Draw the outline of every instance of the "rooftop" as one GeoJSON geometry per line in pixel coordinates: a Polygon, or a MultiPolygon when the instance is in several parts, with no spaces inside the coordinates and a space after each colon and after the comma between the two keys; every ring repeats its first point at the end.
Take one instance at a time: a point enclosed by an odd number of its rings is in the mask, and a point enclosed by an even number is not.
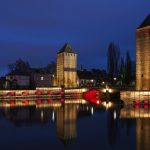
{"type": "Polygon", "coordinates": [[[66,44],[62,47],[58,53],[63,53],[64,52],[71,53],[75,53],[70,44],[68,43],[64,43],[66,44]]]}
{"type": "Polygon", "coordinates": [[[139,29],[145,27],[150,26],[150,14],[149,14],[138,28],[139,29]]]}

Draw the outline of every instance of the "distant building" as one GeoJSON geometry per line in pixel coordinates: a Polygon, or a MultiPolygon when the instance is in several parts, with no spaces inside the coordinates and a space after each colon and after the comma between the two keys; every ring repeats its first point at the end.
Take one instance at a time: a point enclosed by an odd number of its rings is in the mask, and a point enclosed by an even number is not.
{"type": "Polygon", "coordinates": [[[137,29],[136,32],[136,90],[150,90],[150,14],[137,29]]]}
{"type": "Polygon", "coordinates": [[[31,86],[35,88],[36,87],[49,87],[53,86],[53,81],[54,75],[50,73],[44,68],[40,68],[36,69],[37,68],[32,68],[31,71],[31,86]]]}
{"type": "Polygon", "coordinates": [[[57,86],[64,86],[68,88],[71,87],[69,88],[73,87],[77,87],[77,55],[69,44],[67,44],[69,43],[65,44],[62,48],[57,54],[57,71],[56,75],[57,74],[56,78],[57,82],[57,86]]]}
{"type": "Polygon", "coordinates": [[[90,87],[95,85],[96,83],[96,81],[91,71],[88,71],[85,70],[81,71],[77,71],[77,74],[78,78],[77,83],[79,87],[90,87]]]}
{"type": "Polygon", "coordinates": [[[9,89],[28,89],[30,86],[30,76],[28,74],[24,74],[16,72],[12,72],[7,75],[6,76],[6,80],[7,82],[5,86],[9,89]]]}

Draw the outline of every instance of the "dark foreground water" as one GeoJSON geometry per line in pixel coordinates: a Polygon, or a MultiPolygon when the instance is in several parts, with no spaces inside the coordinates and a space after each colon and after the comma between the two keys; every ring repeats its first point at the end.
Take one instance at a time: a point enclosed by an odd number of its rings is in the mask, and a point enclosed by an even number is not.
{"type": "Polygon", "coordinates": [[[42,106],[38,105],[26,106],[1,106],[0,111],[0,149],[5,150],[47,150],[62,149],[75,150],[79,149],[90,150],[149,150],[150,148],[149,144],[150,140],[150,112],[149,108],[139,108],[127,107],[122,109],[116,106],[109,105],[103,104],[99,106],[87,103],[83,104],[65,104],[53,106],[42,106]]]}

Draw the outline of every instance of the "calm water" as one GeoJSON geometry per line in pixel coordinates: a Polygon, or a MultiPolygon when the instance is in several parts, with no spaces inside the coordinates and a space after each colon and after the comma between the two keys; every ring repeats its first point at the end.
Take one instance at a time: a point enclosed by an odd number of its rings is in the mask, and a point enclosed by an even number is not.
{"type": "Polygon", "coordinates": [[[89,150],[98,150],[102,149],[107,150],[149,150],[150,148],[149,144],[150,138],[150,112],[149,108],[138,108],[128,107],[120,109],[119,107],[105,104],[98,106],[87,103],[79,104],[73,104],[69,104],[53,105],[42,105],[20,106],[16,105],[10,107],[6,105],[1,106],[0,111],[0,145],[1,149],[8,150],[12,149],[17,150],[28,150],[32,149],[41,150],[65,149],[72,150],[82,149],[89,150]]]}

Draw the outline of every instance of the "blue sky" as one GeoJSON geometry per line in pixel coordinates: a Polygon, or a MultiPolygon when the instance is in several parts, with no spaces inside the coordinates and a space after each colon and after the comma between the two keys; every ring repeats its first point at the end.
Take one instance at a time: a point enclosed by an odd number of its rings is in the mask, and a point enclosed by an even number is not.
{"type": "Polygon", "coordinates": [[[24,1],[18,0],[5,0],[0,2],[0,74],[4,74],[7,69],[7,64],[14,62],[16,59],[21,58],[24,60],[29,61],[32,66],[44,66],[52,61],[56,59],[56,54],[61,47],[67,42],[71,44],[73,48],[78,54],[78,66],[82,65],[87,68],[105,68],[106,64],[106,55],[109,43],[113,42],[119,45],[123,56],[126,50],[130,51],[133,59],[135,59],[135,30],[150,12],[150,1],[144,0],[127,0],[123,1],[119,0],[52,0],[28,0],[24,1]]]}

